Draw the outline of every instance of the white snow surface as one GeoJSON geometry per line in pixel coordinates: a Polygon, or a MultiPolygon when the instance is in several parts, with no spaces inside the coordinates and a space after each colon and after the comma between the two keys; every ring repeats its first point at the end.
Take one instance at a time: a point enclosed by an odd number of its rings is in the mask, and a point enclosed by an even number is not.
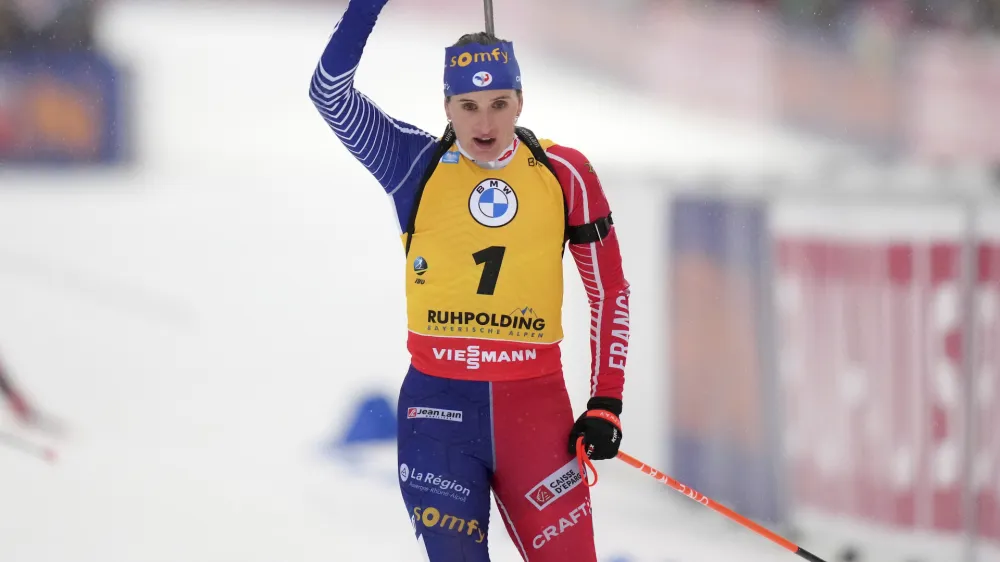
{"type": "MultiPolygon", "coordinates": [[[[307,99],[309,78],[341,7],[225,9],[224,4],[113,3],[101,23],[103,43],[131,70],[137,164],[112,171],[0,171],[0,353],[32,400],[65,422],[69,433],[59,440],[25,430],[0,416],[0,429],[40,442],[53,442],[60,458],[52,465],[0,445],[0,562],[119,562],[410,561],[421,560],[397,486],[394,446],[374,445],[351,459],[330,457],[322,448],[343,430],[359,398],[369,392],[394,395],[407,364],[400,250],[384,194],[327,129],[307,99]]],[[[780,132],[726,127],[570,75],[525,50],[521,65],[532,86],[522,121],[588,153],[596,165],[665,170],[753,169],[823,158],[819,148],[780,132]],[[636,141],[622,144],[599,131],[615,131],[636,141]]],[[[601,561],[657,562],[790,561],[794,556],[616,461],[604,461],[594,493],[594,515],[601,561]]],[[[388,112],[433,131],[440,129],[439,50],[462,28],[446,23],[422,26],[389,13],[379,22],[357,84],[388,112]]],[[[495,523],[491,543],[495,562],[519,559],[502,526],[495,523]]],[[[566,310],[567,323],[587,317],[579,287],[576,305],[566,310]]],[[[655,417],[656,397],[639,390],[635,401],[655,417]]],[[[635,436],[630,449],[636,456],[661,446],[635,436]]],[[[641,202],[643,192],[612,186],[621,198],[641,202]]],[[[569,381],[573,400],[580,402],[586,379],[569,381]]],[[[586,350],[585,333],[567,336],[567,346],[586,350]]],[[[638,359],[636,380],[659,377],[638,359]]],[[[638,282],[634,289],[648,294],[661,289],[638,282]]],[[[575,359],[585,373],[589,357],[575,359]]]]}

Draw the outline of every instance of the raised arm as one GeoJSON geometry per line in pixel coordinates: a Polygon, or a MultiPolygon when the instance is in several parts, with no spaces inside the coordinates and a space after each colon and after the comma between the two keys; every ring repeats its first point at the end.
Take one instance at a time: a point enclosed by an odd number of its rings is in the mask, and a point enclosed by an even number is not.
{"type": "Polygon", "coordinates": [[[611,216],[610,207],[598,177],[588,161],[579,151],[555,144],[546,150],[563,187],[569,207],[568,221],[570,228],[589,225],[579,231],[581,235],[588,234],[593,241],[570,242],[569,246],[587,294],[591,311],[591,353],[590,394],[598,403],[609,402],[606,408],[620,415],[630,331],[629,318],[629,285],[623,273],[620,250],[614,226],[606,223],[596,226],[611,216]]]}
{"type": "Polygon", "coordinates": [[[318,111],[343,144],[368,170],[391,196],[415,176],[419,176],[418,163],[429,158],[436,140],[434,136],[418,128],[389,116],[363,94],[354,88],[354,77],[368,38],[384,5],[387,0],[351,0],[345,13],[337,24],[312,78],[310,97],[318,111]]]}

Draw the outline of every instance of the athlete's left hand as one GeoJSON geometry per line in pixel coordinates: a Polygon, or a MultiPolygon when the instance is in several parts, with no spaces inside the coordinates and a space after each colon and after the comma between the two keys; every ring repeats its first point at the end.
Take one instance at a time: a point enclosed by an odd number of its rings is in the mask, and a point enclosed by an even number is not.
{"type": "Polygon", "coordinates": [[[578,437],[583,436],[584,451],[591,460],[603,460],[613,458],[617,456],[622,437],[621,423],[619,419],[622,409],[622,401],[614,398],[600,397],[593,397],[587,403],[588,410],[577,419],[570,432],[568,449],[571,454],[575,455],[578,437]]]}

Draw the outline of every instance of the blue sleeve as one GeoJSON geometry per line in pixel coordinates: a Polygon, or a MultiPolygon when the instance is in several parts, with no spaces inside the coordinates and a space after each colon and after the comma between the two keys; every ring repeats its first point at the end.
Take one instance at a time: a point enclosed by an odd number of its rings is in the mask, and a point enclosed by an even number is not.
{"type": "Polygon", "coordinates": [[[411,194],[422,176],[436,145],[436,137],[414,126],[389,116],[363,94],[354,88],[354,79],[365,45],[386,0],[351,0],[343,16],[336,26],[313,75],[309,96],[320,114],[342,143],[367,169],[393,198],[400,224],[404,227],[409,213],[411,194]]]}

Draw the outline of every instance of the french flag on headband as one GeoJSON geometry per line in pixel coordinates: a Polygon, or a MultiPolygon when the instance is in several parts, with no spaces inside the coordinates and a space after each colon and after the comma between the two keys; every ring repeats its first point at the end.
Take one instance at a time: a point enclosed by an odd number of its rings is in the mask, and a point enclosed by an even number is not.
{"type": "Polygon", "coordinates": [[[503,42],[491,45],[472,44],[446,48],[444,75],[444,95],[449,96],[487,90],[521,89],[521,77],[512,42],[503,42]]]}

